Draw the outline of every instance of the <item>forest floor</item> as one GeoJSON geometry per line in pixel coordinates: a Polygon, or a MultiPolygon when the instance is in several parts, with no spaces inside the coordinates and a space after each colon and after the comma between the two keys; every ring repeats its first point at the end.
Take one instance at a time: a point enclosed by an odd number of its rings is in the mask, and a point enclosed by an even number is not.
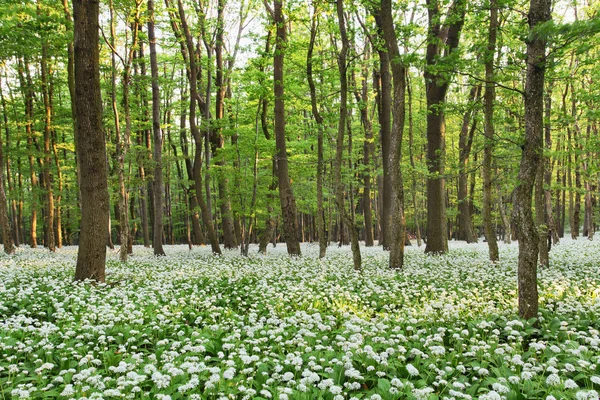
{"type": "Polygon", "coordinates": [[[15,256],[0,256],[0,399],[86,399],[115,398],[144,399],[419,399],[598,399],[600,384],[600,242],[565,240],[551,250],[551,267],[539,272],[541,314],[539,330],[517,318],[516,269],[517,245],[501,245],[501,262],[493,266],[487,260],[487,244],[452,243],[446,256],[424,256],[422,247],[407,248],[404,271],[387,270],[387,254],[379,248],[363,248],[364,271],[354,272],[349,248],[330,247],[326,258],[318,261],[318,245],[304,245],[302,258],[287,257],[284,245],[270,246],[268,256],[257,255],[254,247],[250,259],[226,251],[222,257],[211,256],[209,247],[187,250],[187,246],[165,246],[167,257],[153,258],[151,250],[136,246],[128,264],[120,264],[117,253],[109,251],[107,283],[95,286],[73,282],[76,247],[65,247],[52,254],[43,249],[19,248],[15,256]]]}

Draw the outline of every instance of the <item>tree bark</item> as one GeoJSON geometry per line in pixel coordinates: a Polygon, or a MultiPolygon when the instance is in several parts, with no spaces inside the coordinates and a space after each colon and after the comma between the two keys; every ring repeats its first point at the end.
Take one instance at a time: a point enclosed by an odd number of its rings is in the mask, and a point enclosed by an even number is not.
{"type": "Polygon", "coordinates": [[[165,256],[162,243],[163,231],[163,200],[164,194],[162,166],[162,152],[163,142],[160,124],[160,95],[158,79],[158,71],[154,22],[155,15],[154,10],[154,0],[148,0],[148,36],[150,51],[150,59],[152,83],[152,125],[154,144],[154,155],[153,205],[154,210],[153,233],[153,250],[155,256],[165,256]]]}
{"type": "Polygon", "coordinates": [[[438,0],[427,0],[428,18],[427,46],[424,75],[426,89],[427,107],[427,161],[429,175],[427,179],[427,236],[426,253],[446,253],[448,249],[446,207],[445,195],[446,197],[444,170],[445,148],[445,134],[444,109],[446,95],[450,82],[447,75],[451,73],[441,66],[442,62],[447,62],[448,58],[458,45],[466,10],[466,0],[454,0],[450,7],[443,26],[441,24],[440,5],[438,0]]]}
{"type": "MultiPolygon", "coordinates": [[[[8,211],[6,195],[4,185],[4,165],[3,146],[1,136],[0,137],[0,227],[2,234],[3,249],[6,254],[13,254],[15,250],[14,242],[8,211]]],[[[7,123],[6,118],[3,123],[7,123]]]]}
{"type": "Polygon", "coordinates": [[[80,236],[75,276],[75,280],[91,279],[100,282],[105,281],[106,236],[109,214],[109,201],[107,179],[106,145],[102,125],[102,107],[99,68],[99,26],[98,22],[99,10],[99,0],[74,0],[74,56],[76,113],[77,155],[80,161],[81,180],[81,219],[80,236]]]}
{"type": "Polygon", "coordinates": [[[391,180],[391,209],[390,224],[388,232],[390,236],[390,248],[389,267],[395,269],[403,268],[404,256],[405,234],[404,201],[403,182],[401,170],[402,148],[402,142],[405,118],[406,72],[406,68],[400,54],[394,26],[391,0],[381,0],[380,23],[389,56],[393,82],[393,122],[390,134],[390,143],[389,158],[385,160],[388,164],[391,180]]]}
{"type": "Polygon", "coordinates": [[[513,214],[519,246],[518,267],[518,291],[519,317],[526,319],[537,318],[538,312],[537,266],[538,250],[538,233],[532,216],[532,193],[543,149],[543,107],[545,68],[545,56],[546,41],[536,30],[540,24],[544,23],[551,18],[550,9],[552,0],[530,0],[530,7],[528,16],[529,28],[529,37],[527,43],[527,67],[525,89],[525,137],[518,178],[518,184],[515,190],[515,202],[513,214]]]}
{"type": "Polygon", "coordinates": [[[323,137],[324,133],[323,120],[317,104],[316,86],[314,80],[313,73],[313,53],[317,31],[318,21],[318,13],[315,7],[311,23],[310,40],[307,55],[307,77],[311,99],[311,109],[317,128],[317,180],[316,184],[317,206],[317,226],[319,245],[319,258],[323,258],[326,254],[327,244],[327,239],[325,231],[325,218],[323,204],[323,137]]]}
{"type": "MultiPolygon", "coordinates": [[[[388,52],[382,47],[378,47],[379,65],[378,77],[376,86],[376,100],[378,112],[379,126],[379,136],[380,140],[383,175],[380,194],[381,202],[379,223],[381,232],[380,233],[379,243],[385,251],[390,249],[390,232],[391,222],[392,194],[391,171],[389,170],[390,148],[392,116],[391,108],[392,104],[392,77],[390,73],[390,60],[388,52]]],[[[374,14],[376,22],[379,21],[378,26],[378,36],[383,37],[383,31],[380,25],[381,21],[381,17],[376,9],[374,14]]]]}
{"type": "MultiPolygon", "coordinates": [[[[182,32],[179,29],[173,15],[171,15],[171,23],[176,36],[183,39],[181,46],[182,55],[187,64],[187,72],[190,90],[189,121],[191,133],[195,143],[194,160],[192,169],[193,174],[196,198],[200,208],[202,219],[207,230],[207,234],[212,250],[214,254],[221,254],[218,238],[212,220],[211,212],[203,195],[202,162],[202,137],[196,123],[196,103],[206,111],[207,105],[198,92],[197,87],[197,81],[198,71],[194,43],[188,26],[182,1],[178,0],[177,6],[182,32]]],[[[170,8],[169,2],[166,1],[167,8],[170,8]]]]}
{"type": "Polygon", "coordinates": [[[458,188],[458,239],[467,241],[467,243],[473,243],[478,241],[476,236],[473,231],[473,226],[470,210],[471,206],[468,195],[469,161],[475,131],[477,124],[477,119],[475,118],[476,108],[476,103],[480,101],[481,85],[475,85],[470,90],[467,110],[464,114],[461,130],[459,137],[459,165],[458,188]]]}
{"type": "Polygon", "coordinates": [[[286,23],[283,11],[283,0],[275,0],[271,15],[276,28],[276,36],[273,66],[274,92],[274,130],[276,141],[278,179],[280,203],[283,221],[284,235],[288,253],[297,256],[301,255],[300,245],[298,237],[298,224],[296,203],[290,182],[287,154],[284,86],[284,59],[287,43],[286,23]]]}
{"type": "Polygon", "coordinates": [[[362,262],[356,229],[352,212],[348,212],[345,207],[344,200],[346,193],[346,189],[343,183],[341,174],[344,142],[344,138],[347,127],[348,110],[347,107],[348,83],[347,70],[348,72],[347,57],[349,48],[349,44],[344,13],[343,0],[336,0],[336,9],[340,33],[341,48],[337,52],[337,61],[340,78],[340,97],[339,112],[334,169],[334,182],[336,203],[340,217],[340,232],[343,232],[344,226],[348,229],[351,240],[351,246],[353,257],[354,270],[360,270],[362,262]]]}
{"type": "Polygon", "coordinates": [[[495,146],[494,111],[495,93],[494,70],[494,56],[496,49],[496,42],[498,27],[498,4],[497,0],[490,0],[490,18],[488,39],[488,43],[485,66],[485,91],[484,95],[485,103],[484,155],[482,174],[483,176],[483,208],[482,213],[485,237],[488,244],[489,253],[489,257],[492,262],[499,262],[499,254],[495,231],[493,226],[492,215],[493,198],[492,185],[492,167],[493,151],[495,146]]]}

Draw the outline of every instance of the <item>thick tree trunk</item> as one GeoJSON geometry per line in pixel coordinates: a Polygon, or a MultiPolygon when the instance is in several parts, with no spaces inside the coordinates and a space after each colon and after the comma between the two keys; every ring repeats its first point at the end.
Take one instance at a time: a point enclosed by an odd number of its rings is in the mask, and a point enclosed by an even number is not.
{"type": "Polygon", "coordinates": [[[401,59],[393,21],[391,0],[382,0],[381,5],[380,24],[384,37],[390,60],[393,82],[393,122],[390,134],[390,148],[388,161],[388,167],[391,177],[391,214],[389,232],[390,238],[389,242],[390,248],[389,267],[395,269],[403,268],[404,257],[405,235],[404,200],[403,181],[401,171],[402,149],[402,142],[405,118],[406,72],[406,67],[401,59]]]}
{"type": "Polygon", "coordinates": [[[551,16],[550,12],[551,0],[531,0],[528,18],[530,30],[530,34],[527,45],[527,69],[525,89],[525,137],[518,178],[518,184],[515,190],[515,202],[513,214],[519,246],[518,269],[518,285],[519,317],[526,319],[537,318],[538,311],[537,265],[539,236],[532,216],[532,193],[543,149],[543,110],[546,41],[536,30],[538,25],[549,20],[551,16]]]}
{"type": "Polygon", "coordinates": [[[81,222],[79,244],[75,276],[75,280],[90,279],[103,282],[105,278],[106,236],[109,214],[109,200],[107,182],[106,144],[102,124],[102,109],[99,67],[99,26],[98,22],[99,8],[99,0],[74,0],[74,52],[76,123],[77,143],[77,155],[80,161],[81,183],[81,222]]]}
{"type": "Polygon", "coordinates": [[[441,24],[440,5],[438,0],[427,0],[428,18],[429,23],[427,37],[426,63],[424,74],[427,103],[427,161],[429,175],[427,179],[427,243],[425,253],[446,253],[448,249],[446,207],[446,196],[444,170],[445,148],[445,125],[443,111],[446,95],[450,82],[447,75],[451,72],[443,69],[440,61],[448,58],[458,45],[460,35],[464,22],[464,17],[466,9],[466,0],[454,0],[450,7],[443,27],[441,24]]]}
{"type": "Polygon", "coordinates": [[[162,164],[162,151],[163,143],[160,124],[160,94],[158,80],[158,70],[156,48],[156,39],[154,29],[154,0],[148,0],[148,37],[150,49],[150,59],[152,83],[152,125],[154,144],[154,157],[153,204],[154,213],[153,230],[153,250],[155,256],[165,256],[162,243],[163,235],[163,200],[164,194],[162,164]]]}

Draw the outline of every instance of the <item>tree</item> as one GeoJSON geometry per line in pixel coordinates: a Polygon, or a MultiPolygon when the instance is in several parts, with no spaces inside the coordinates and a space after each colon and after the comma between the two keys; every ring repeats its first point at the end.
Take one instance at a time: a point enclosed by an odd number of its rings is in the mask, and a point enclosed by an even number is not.
{"type": "Polygon", "coordinates": [[[525,134],[518,178],[518,182],[515,192],[515,202],[513,214],[519,246],[518,267],[518,290],[519,316],[526,319],[537,318],[538,312],[537,266],[538,250],[538,234],[532,213],[532,193],[543,149],[544,82],[546,65],[546,38],[540,31],[540,26],[551,19],[550,10],[552,0],[531,0],[528,16],[529,34],[527,41],[527,68],[524,98],[525,106],[525,134]]]}
{"type": "Polygon", "coordinates": [[[498,26],[498,5],[497,0],[490,0],[490,19],[488,35],[488,42],[487,51],[485,55],[485,91],[484,95],[485,107],[484,148],[484,156],[482,172],[483,178],[483,215],[484,231],[489,250],[489,257],[491,261],[495,262],[499,260],[499,255],[495,232],[492,223],[492,207],[493,203],[492,190],[492,161],[494,145],[494,120],[495,85],[493,81],[494,75],[494,56],[496,49],[496,41],[498,26]]]}
{"type": "Polygon", "coordinates": [[[447,241],[446,200],[444,169],[445,147],[445,131],[444,108],[447,93],[450,82],[449,78],[454,60],[452,58],[459,43],[460,33],[463,27],[467,1],[461,0],[454,0],[449,9],[447,16],[442,24],[441,6],[439,0],[427,0],[428,22],[426,60],[424,76],[426,88],[427,108],[427,161],[429,175],[427,179],[427,236],[426,253],[445,253],[448,249],[447,241]]]}
{"type": "MultiPolygon", "coordinates": [[[[0,227],[2,235],[3,246],[5,254],[13,254],[15,250],[14,242],[11,229],[7,206],[6,193],[4,187],[4,159],[2,145],[3,147],[1,136],[0,138],[0,227]]],[[[3,123],[7,123],[6,118],[3,123]]]]}
{"type": "Polygon", "coordinates": [[[75,280],[89,279],[101,282],[105,281],[106,233],[108,229],[109,203],[107,177],[106,144],[102,126],[102,108],[99,67],[99,0],[73,0],[74,34],[74,53],[76,122],[77,142],[76,152],[80,161],[81,185],[81,220],[79,246],[76,265],[75,280]]]}
{"type": "Polygon", "coordinates": [[[153,206],[154,204],[153,243],[154,255],[161,256],[165,255],[162,245],[163,227],[163,192],[162,151],[162,137],[160,125],[160,94],[158,80],[158,70],[156,48],[156,41],[154,25],[155,14],[154,11],[154,0],[148,0],[148,37],[150,48],[150,58],[152,82],[152,124],[154,143],[154,159],[155,165],[154,170],[153,195],[154,193],[153,206]]]}
{"type": "Polygon", "coordinates": [[[334,181],[336,202],[341,221],[343,226],[345,225],[349,232],[351,240],[351,247],[353,256],[354,270],[360,270],[362,262],[358,240],[358,233],[355,224],[354,211],[347,212],[344,204],[345,192],[345,186],[342,181],[342,157],[344,142],[344,138],[347,127],[348,109],[347,110],[348,96],[348,70],[347,57],[349,49],[349,42],[346,25],[343,0],[336,0],[336,9],[340,33],[341,46],[337,51],[337,60],[339,72],[340,86],[340,97],[338,127],[336,141],[336,147],[334,167],[334,181]]]}
{"type": "Polygon", "coordinates": [[[387,163],[391,182],[391,210],[389,232],[390,237],[388,243],[390,248],[389,268],[402,268],[404,256],[405,230],[404,209],[404,197],[402,176],[400,163],[402,158],[402,141],[405,117],[406,68],[401,57],[393,23],[391,0],[381,0],[380,24],[389,56],[393,82],[393,122],[389,142],[390,146],[388,159],[383,161],[387,163]]]}
{"type": "Polygon", "coordinates": [[[284,226],[284,233],[287,250],[290,255],[300,255],[301,251],[298,236],[298,225],[296,201],[290,184],[286,139],[286,128],[284,85],[284,61],[287,38],[285,17],[283,13],[283,1],[275,0],[272,8],[265,0],[264,3],[271,17],[276,28],[276,34],[273,67],[274,91],[274,130],[276,141],[279,196],[284,226]]]}
{"type": "Polygon", "coordinates": [[[325,257],[327,246],[327,239],[325,231],[325,219],[323,203],[323,151],[324,121],[318,106],[315,81],[313,75],[313,53],[316,39],[318,23],[318,10],[315,6],[311,20],[310,40],[307,55],[306,70],[311,99],[311,109],[317,128],[317,180],[316,184],[317,208],[317,225],[319,245],[319,258],[325,257]]]}

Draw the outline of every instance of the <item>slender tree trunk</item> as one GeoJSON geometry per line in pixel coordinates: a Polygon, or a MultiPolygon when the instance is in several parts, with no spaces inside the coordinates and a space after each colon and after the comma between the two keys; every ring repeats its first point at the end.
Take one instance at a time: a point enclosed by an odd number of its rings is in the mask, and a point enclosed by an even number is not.
{"type": "MultiPolygon", "coordinates": [[[[2,234],[3,249],[6,254],[13,254],[15,250],[14,242],[8,213],[7,202],[4,183],[4,165],[3,146],[1,136],[0,137],[0,227],[2,234]]],[[[7,123],[6,118],[3,123],[7,123]]]]}
{"type": "Polygon", "coordinates": [[[148,37],[150,49],[150,59],[152,82],[152,123],[154,143],[154,156],[153,205],[154,210],[153,233],[153,248],[155,256],[165,256],[162,243],[163,231],[163,194],[162,151],[163,143],[160,124],[160,95],[158,79],[158,70],[156,48],[156,39],[154,29],[154,0],[148,0],[148,37]]]}
{"type": "Polygon", "coordinates": [[[284,57],[287,45],[286,23],[283,11],[283,0],[275,0],[272,15],[273,21],[276,27],[276,37],[273,67],[274,91],[274,131],[276,140],[279,195],[284,228],[284,233],[288,254],[300,256],[301,252],[298,236],[298,225],[296,201],[290,184],[286,140],[286,127],[284,96],[284,57]]]}
{"type": "Polygon", "coordinates": [[[327,244],[327,240],[325,231],[325,218],[323,204],[323,136],[324,134],[323,119],[318,108],[316,91],[316,87],[313,76],[313,53],[317,31],[318,21],[318,13],[315,8],[311,23],[311,33],[307,57],[307,78],[309,86],[311,99],[311,108],[313,116],[317,126],[317,186],[316,190],[317,198],[317,226],[319,245],[319,258],[323,258],[326,254],[327,244]]]}
{"type": "Polygon", "coordinates": [[[102,107],[99,68],[99,2],[95,0],[75,0],[74,5],[74,55],[76,120],[77,146],[76,151],[80,161],[81,183],[81,227],[75,276],[75,280],[90,279],[103,282],[105,278],[106,234],[108,230],[109,210],[109,200],[107,182],[106,146],[102,124],[102,107]]]}
{"type": "MultiPolygon", "coordinates": [[[[551,188],[552,176],[552,165],[555,164],[550,162],[550,156],[544,156],[545,171],[543,179],[545,187],[544,188],[545,211],[547,220],[547,228],[552,239],[552,244],[557,244],[559,241],[557,218],[554,216],[552,204],[552,192],[551,188]]],[[[549,153],[552,151],[552,145],[551,124],[550,120],[551,116],[552,96],[552,86],[549,86],[545,98],[545,114],[544,139],[545,147],[549,153]]]]}
{"type": "Polygon", "coordinates": [[[25,109],[25,127],[27,139],[29,172],[31,188],[30,219],[30,245],[33,249],[37,247],[37,222],[38,200],[38,180],[34,165],[33,115],[33,105],[34,97],[32,85],[29,75],[29,67],[27,59],[19,60],[18,71],[20,84],[23,92],[25,109]]]}
{"type": "Polygon", "coordinates": [[[537,318],[538,312],[537,265],[539,239],[532,213],[532,193],[543,149],[543,106],[546,41],[536,30],[538,25],[550,20],[551,0],[530,0],[530,7],[528,16],[530,36],[527,45],[527,69],[525,89],[525,138],[518,177],[518,184],[515,190],[515,204],[513,213],[519,246],[518,269],[518,285],[519,317],[526,319],[537,318]]]}
{"type": "Polygon", "coordinates": [[[416,171],[414,155],[414,126],[413,121],[412,98],[412,92],[409,72],[406,70],[406,85],[408,105],[408,122],[409,144],[409,157],[411,168],[411,191],[413,207],[414,211],[413,214],[417,244],[419,248],[422,243],[421,230],[419,221],[419,217],[417,201],[417,186],[416,171]]]}
{"type": "MultiPolygon", "coordinates": [[[[380,234],[379,243],[385,251],[390,249],[389,239],[390,241],[391,213],[392,202],[391,195],[392,191],[391,174],[388,161],[390,158],[391,114],[392,96],[392,77],[390,73],[390,62],[388,53],[383,47],[378,48],[379,64],[378,78],[375,85],[377,94],[376,99],[378,112],[379,126],[379,133],[383,174],[380,187],[380,193],[381,201],[379,222],[380,226],[380,234]]],[[[378,36],[383,37],[383,32],[381,27],[377,27],[380,32],[378,36]]]]}
{"type": "Polygon", "coordinates": [[[485,77],[486,81],[484,99],[485,97],[485,103],[484,156],[482,173],[483,177],[483,208],[482,213],[485,237],[488,244],[489,252],[489,257],[492,262],[499,262],[499,254],[495,231],[493,226],[492,215],[493,198],[492,191],[493,178],[492,175],[492,165],[493,153],[495,145],[494,112],[495,93],[494,72],[494,56],[496,49],[496,42],[498,26],[498,4],[497,0],[490,0],[490,19],[488,39],[488,43],[485,66],[485,77]]]}
{"type": "Polygon", "coordinates": [[[52,107],[51,107],[48,63],[48,46],[45,42],[42,47],[41,71],[42,89],[45,115],[44,126],[44,157],[42,174],[46,191],[45,196],[45,205],[46,209],[45,216],[45,226],[47,234],[47,240],[45,244],[50,251],[54,252],[56,248],[54,226],[54,197],[52,183],[50,175],[51,155],[50,149],[51,145],[52,107]]]}
{"type": "Polygon", "coordinates": [[[570,148],[569,152],[573,151],[574,155],[574,166],[575,186],[575,190],[572,191],[574,198],[574,205],[573,203],[571,234],[572,238],[575,239],[579,237],[579,233],[581,221],[580,217],[581,207],[581,170],[579,156],[581,149],[580,141],[581,139],[581,135],[576,106],[576,96],[574,90],[574,84],[571,82],[571,101],[572,107],[571,114],[574,123],[574,127],[572,131],[573,139],[573,147],[570,148]]]}
{"type": "Polygon", "coordinates": [[[541,267],[549,267],[549,251],[547,239],[548,235],[547,214],[546,216],[544,189],[544,178],[547,168],[543,154],[542,153],[537,168],[537,174],[535,184],[534,200],[535,206],[535,221],[537,228],[539,239],[538,249],[539,253],[538,260],[538,265],[541,267]]]}
{"type": "MultiPolygon", "coordinates": [[[[213,142],[213,152],[215,155],[218,150],[224,148],[224,140],[222,131],[224,115],[224,103],[226,90],[225,73],[225,68],[223,60],[224,32],[224,24],[225,0],[218,0],[217,11],[217,21],[215,47],[216,65],[216,77],[215,84],[216,88],[215,109],[216,129],[212,130],[213,142]]],[[[237,243],[229,197],[228,180],[222,169],[225,164],[222,153],[218,158],[216,164],[221,167],[218,173],[218,178],[219,206],[221,214],[223,234],[223,244],[226,249],[232,249],[237,248],[237,243]]]]}
{"type": "Polygon", "coordinates": [[[362,262],[355,224],[352,212],[348,213],[344,204],[344,199],[346,190],[342,180],[343,147],[348,115],[347,102],[348,87],[347,68],[347,55],[349,47],[343,4],[343,0],[336,0],[336,7],[340,33],[341,47],[337,53],[337,62],[340,75],[340,97],[339,114],[334,169],[334,182],[336,203],[340,217],[340,232],[344,231],[344,226],[348,229],[351,240],[351,245],[353,257],[354,269],[360,271],[362,262]]]}
{"type": "MultiPolygon", "coordinates": [[[[196,198],[201,211],[201,215],[205,226],[207,230],[207,234],[213,253],[220,255],[221,253],[217,235],[213,224],[211,212],[203,195],[202,162],[202,137],[196,123],[196,102],[202,108],[206,109],[207,105],[198,92],[197,87],[197,81],[198,71],[196,59],[194,42],[188,26],[182,1],[178,0],[177,10],[178,9],[182,32],[178,28],[175,21],[172,18],[172,25],[177,37],[183,37],[184,41],[181,45],[181,49],[183,57],[188,63],[188,76],[190,92],[190,105],[189,120],[190,128],[195,144],[194,157],[194,161],[192,169],[193,173],[196,198]]],[[[169,5],[167,0],[166,4],[169,5]]]]}
{"type": "Polygon", "coordinates": [[[506,210],[506,206],[503,200],[500,185],[498,185],[497,190],[497,201],[503,227],[504,235],[504,244],[511,244],[511,224],[508,216],[506,210]]]}
{"type": "Polygon", "coordinates": [[[469,109],[463,114],[463,121],[459,138],[459,165],[458,188],[458,236],[459,240],[464,240],[468,243],[478,242],[477,237],[474,233],[470,210],[471,206],[468,195],[469,161],[475,131],[477,124],[477,120],[475,117],[477,103],[480,99],[481,89],[481,85],[471,87],[469,98],[469,109]]]}
{"type": "MultiPolygon", "coordinates": [[[[362,71],[362,81],[360,89],[356,83],[356,79],[354,79],[354,74],[352,74],[355,88],[355,97],[360,109],[361,121],[364,131],[365,137],[363,147],[363,165],[364,171],[362,174],[363,186],[362,205],[364,218],[365,240],[365,246],[370,247],[374,246],[374,241],[371,192],[371,157],[374,152],[373,129],[371,120],[369,116],[368,101],[369,92],[368,91],[368,69],[365,64],[362,71]]],[[[366,50],[365,57],[365,61],[370,60],[370,50],[369,52],[368,41],[365,45],[366,50]]]]}

